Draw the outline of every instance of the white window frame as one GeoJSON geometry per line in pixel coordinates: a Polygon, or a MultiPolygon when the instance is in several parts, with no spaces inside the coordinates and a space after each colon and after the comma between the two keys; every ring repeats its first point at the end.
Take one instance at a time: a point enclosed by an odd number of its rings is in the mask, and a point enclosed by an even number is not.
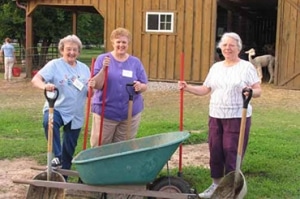
{"type": "Polygon", "coordinates": [[[158,32],[171,33],[175,32],[173,31],[174,27],[174,13],[172,12],[146,12],[146,21],[145,28],[146,32],[158,32]],[[151,15],[158,15],[158,29],[148,29],[148,16],[151,15]],[[160,29],[160,25],[163,23],[170,23],[171,27],[170,26],[170,30],[164,30],[160,29]],[[170,22],[166,21],[161,21],[161,17],[162,15],[169,16],[171,16],[171,20],[170,22]]]}

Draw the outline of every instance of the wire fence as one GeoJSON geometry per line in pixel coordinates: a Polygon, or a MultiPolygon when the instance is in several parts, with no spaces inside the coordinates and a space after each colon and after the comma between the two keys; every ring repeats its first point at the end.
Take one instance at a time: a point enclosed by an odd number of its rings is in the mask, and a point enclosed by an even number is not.
{"type": "MultiPolygon", "coordinates": [[[[26,69],[27,64],[31,65],[32,70],[37,70],[43,67],[46,63],[52,59],[57,58],[59,57],[59,53],[56,46],[51,45],[49,48],[35,47],[36,48],[27,49],[27,52],[31,52],[26,54],[26,50],[22,47],[16,47],[15,45],[15,52],[16,58],[14,66],[20,67],[24,72],[26,69]],[[26,60],[31,60],[32,63],[26,63],[26,60]]],[[[3,72],[4,70],[4,63],[0,63],[0,71],[3,72]]]]}
{"type": "MultiPolygon", "coordinates": [[[[28,68],[31,68],[31,71],[35,71],[40,69],[49,61],[56,58],[60,57],[60,55],[56,44],[52,44],[50,47],[46,48],[42,48],[41,46],[28,49],[24,49],[23,47],[18,47],[18,45],[15,45],[15,49],[16,61],[14,65],[16,67],[17,67],[21,68],[21,72],[27,72],[28,68]],[[30,64],[25,62],[29,60],[30,64]]],[[[79,61],[83,62],[89,66],[90,66],[92,59],[92,58],[96,58],[99,54],[103,52],[103,48],[102,47],[98,47],[88,48],[84,47],[83,50],[78,59],[79,61]]],[[[4,72],[4,64],[0,62],[0,72],[4,72]]]]}

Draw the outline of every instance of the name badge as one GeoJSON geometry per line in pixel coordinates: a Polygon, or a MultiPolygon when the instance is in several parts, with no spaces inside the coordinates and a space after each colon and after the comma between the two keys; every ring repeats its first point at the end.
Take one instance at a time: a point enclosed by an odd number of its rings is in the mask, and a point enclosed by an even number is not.
{"type": "Polygon", "coordinates": [[[81,82],[76,78],[73,82],[73,84],[77,89],[81,91],[82,90],[84,86],[82,82],[81,82]]]}
{"type": "Polygon", "coordinates": [[[123,70],[122,72],[122,76],[125,77],[127,77],[132,78],[133,74],[133,72],[128,70],[123,70]]]}

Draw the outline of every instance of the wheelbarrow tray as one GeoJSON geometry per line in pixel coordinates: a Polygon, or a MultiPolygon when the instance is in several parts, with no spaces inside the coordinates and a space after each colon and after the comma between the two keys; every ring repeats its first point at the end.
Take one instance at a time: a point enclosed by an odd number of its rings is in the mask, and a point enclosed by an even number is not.
{"type": "Polygon", "coordinates": [[[122,185],[145,184],[153,181],[166,163],[181,143],[183,141],[189,137],[189,132],[172,132],[159,134],[130,140],[121,142],[104,145],[82,151],[76,156],[73,158],[72,162],[75,166],[80,178],[85,184],[96,185],[122,185]]]}

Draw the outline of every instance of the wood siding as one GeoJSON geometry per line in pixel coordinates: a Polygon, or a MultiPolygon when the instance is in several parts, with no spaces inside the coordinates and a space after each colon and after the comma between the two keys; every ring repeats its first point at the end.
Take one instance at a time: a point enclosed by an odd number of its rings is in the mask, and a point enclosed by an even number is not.
{"type": "Polygon", "coordinates": [[[216,13],[217,0],[121,0],[28,0],[27,14],[30,14],[38,5],[59,6],[79,6],[92,6],[104,17],[105,23],[104,33],[105,41],[105,47],[107,51],[113,50],[109,39],[111,31],[118,27],[125,27],[131,31],[133,38],[129,52],[142,60],[150,80],[173,81],[177,81],[180,77],[180,56],[183,51],[184,55],[184,79],[191,82],[203,82],[214,59],[215,39],[216,13]],[[175,19],[174,24],[174,33],[149,33],[145,32],[146,11],[151,11],[174,12],[175,19]]]}
{"type": "MultiPolygon", "coordinates": [[[[112,50],[109,38],[111,31],[118,27],[124,27],[130,30],[133,36],[132,44],[128,52],[141,59],[148,75],[151,80],[172,81],[177,81],[180,77],[180,54],[184,51],[184,79],[191,82],[199,83],[203,82],[214,59],[215,45],[216,19],[217,0],[27,0],[26,35],[26,45],[30,47],[31,39],[31,14],[38,5],[67,7],[77,11],[87,11],[96,12],[102,15],[105,21],[104,34],[106,51],[112,50]],[[175,30],[173,34],[151,33],[145,32],[146,11],[161,11],[174,12],[175,16],[175,30]]],[[[276,33],[276,47],[275,86],[291,89],[300,89],[300,69],[299,65],[300,61],[300,21],[300,0],[278,0],[277,28],[276,33]]],[[[259,37],[263,34],[259,32],[259,37]]]]}
{"type": "Polygon", "coordinates": [[[300,65],[299,67],[300,59],[300,11],[300,0],[279,0],[278,13],[277,31],[278,35],[276,43],[276,70],[275,85],[281,87],[292,89],[300,89],[300,65]]]}

